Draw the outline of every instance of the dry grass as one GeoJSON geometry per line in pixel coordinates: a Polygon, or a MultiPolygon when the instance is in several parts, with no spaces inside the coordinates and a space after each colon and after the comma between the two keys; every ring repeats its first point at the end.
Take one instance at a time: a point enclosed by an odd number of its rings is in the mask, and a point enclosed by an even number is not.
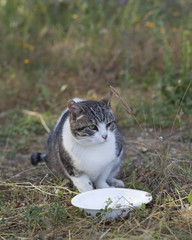
{"type": "Polygon", "coordinates": [[[0,1],[1,6],[0,10],[2,31],[0,38],[1,59],[0,72],[2,81],[0,85],[0,125],[0,211],[0,239],[100,239],[191,239],[192,231],[192,207],[187,199],[192,188],[192,149],[191,145],[192,137],[190,120],[191,102],[190,96],[191,90],[191,45],[192,33],[187,29],[191,29],[191,1],[145,1],[110,1],[102,1],[101,5],[94,4],[98,1],[37,1],[21,1],[0,1]],[[152,193],[153,201],[145,208],[135,211],[125,218],[112,221],[98,220],[84,217],[80,211],[71,205],[71,198],[77,194],[75,189],[69,187],[67,182],[61,182],[49,173],[48,169],[43,164],[35,168],[30,165],[30,153],[37,151],[44,151],[47,133],[60,113],[66,105],[68,99],[75,97],[99,99],[105,95],[109,88],[109,83],[116,87],[111,89],[115,95],[113,107],[125,138],[125,159],[120,176],[129,188],[143,189],[152,193]],[[133,110],[124,99],[133,105],[133,110]]]}
{"type": "Polygon", "coordinates": [[[110,239],[190,239],[192,231],[191,213],[192,209],[187,199],[192,186],[191,181],[191,146],[179,140],[188,132],[176,132],[167,138],[167,130],[159,133],[147,128],[144,132],[138,129],[131,130],[124,132],[126,143],[126,155],[125,162],[122,168],[121,177],[126,182],[126,187],[142,189],[152,192],[153,196],[153,201],[144,209],[135,211],[125,218],[109,221],[103,219],[95,220],[91,218],[83,216],[79,210],[72,206],[70,202],[71,198],[77,194],[74,189],[70,189],[66,183],[61,182],[49,173],[48,169],[43,164],[36,168],[30,167],[29,155],[25,156],[19,155],[14,162],[7,161],[7,159],[1,159],[1,170],[6,165],[6,169],[7,173],[3,175],[0,184],[1,203],[0,222],[0,237],[3,239],[110,239]],[[164,137],[163,142],[158,139],[159,135],[164,137]]]}
{"type": "MultiPolygon", "coordinates": [[[[136,120],[138,127],[134,126],[123,130],[123,134],[125,138],[125,159],[120,176],[125,181],[126,187],[145,190],[152,193],[153,197],[153,201],[143,209],[133,211],[125,218],[121,218],[112,221],[108,221],[104,218],[94,219],[83,216],[80,210],[71,205],[71,198],[77,194],[76,188],[70,188],[67,181],[62,182],[50,173],[43,163],[37,167],[32,167],[29,160],[31,152],[46,148],[42,143],[44,138],[37,135],[34,140],[32,135],[29,140],[30,144],[27,150],[17,153],[13,159],[8,160],[6,154],[1,156],[0,167],[1,171],[0,192],[0,235],[1,239],[117,239],[190,239],[192,232],[192,208],[188,200],[188,197],[192,187],[192,166],[191,161],[192,153],[190,139],[190,126],[182,129],[182,126],[178,127],[174,121],[172,127],[167,129],[149,128],[140,125],[136,117],[127,102],[123,99],[115,88],[111,87],[116,100],[120,102],[126,113],[136,120]]],[[[31,116],[38,121],[46,131],[48,127],[43,116],[33,112],[25,111],[26,116],[31,116]]],[[[11,135],[7,135],[7,148],[10,148],[11,135]]],[[[6,149],[2,145],[1,150],[6,153],[6,149]]],[[[6,113],[0,117],[6,119],[6,113]]]]}

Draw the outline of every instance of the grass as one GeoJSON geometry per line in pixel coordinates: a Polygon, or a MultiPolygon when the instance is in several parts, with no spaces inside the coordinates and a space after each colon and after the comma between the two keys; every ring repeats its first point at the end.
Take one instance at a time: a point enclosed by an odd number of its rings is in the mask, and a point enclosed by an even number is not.
{"type": "MultiPolygon", "coordinates": [[[[127,218],[109,222],[98,222],[92,219],[83,217],[81,212],[70,205],[70,200],[75,194],[74,189],[70,191],[60,183],[48,176],[44,165],[37,169],[31,168],[28,162],[28,167],[24,166],[21,162],[16,174],[9,177],[6,182],[2,180],[1,185],[1,236],[7,239],[14,239],[20,237],[39,237],[43,235],[50,236],[56,239],[62,236],[64,238],[86,238],[86,236],[90,236],[94,238],[99,237],[105,234],[106,239],[122,238],[123,239],[131,238],[142,239],[148,236],[148,239],[164,238],[171,239],[181,239],[184,235],[186,239],[190,239],[191,229],[191,208],[187,199],[191,188],[191,160],[179,160],[170,156],[170,162],[161,155],[160,156],[155,154],[147,156],[148,161],[147,166],[135,167],[135,172],[127,173],[130,168],[124,169],[125,173],[122,175],[126,182],[127,187],[152,191],[154,200],[146,209],[138,210],[127,218]],[[151,159],[151,164],[148,160],[151,159]],[[23,173],[20,169],[23,168],[23,173]]],[[[16,164],[8,163],[7,171],[12,167],[11,174],[16,164]]]]}
{"type": "Polygon", "coordinates": [[[191,54],[192,27],[191,16],[191,1],[150,1],[117,1],[113,0],[97,1],[50,1],[0,0],[1,31],[0,38],[0,110],[0,239],[7,239],[191,239],[192,227],[191,184],[192,180],[191,145],[191,54]],[[153,196],[152,203],[132,213],[126,218],[109,221],[102,219],[95,220],[88,217],[84,217],[80,211],[71,205],[70,201],[77,193],[75,188],[69,188],[67,181],[61,182],[55,177],[51,175],[45,165],[40,165],[36,168],[32,167],[29,160],[31,152],[45,151],[47,133],[54,125],[58,116],[64,109],[68,100],[73,97],[100,99],[108,92],[111,84],[117,93],[113,100],[113,109],[125,138],[125,158],[120,176],[125,182],[128,188],[142,189],[151,192],[153,196]]]}
{"type": "MultiPolygon", "coordinates": [[[[191,193],[190,195],[192,178],[191,149],[187,136],[189,129],[180,130],[169,135],[170,129],[155,133],[155,129],[146,129],[143,131],[137,128],[123,130],[126,146],[126,156],[122,168],[121,177],[128,188],[141,189],[152,193],[153,197],[153,201],[147,206],[133,212],[128,217],[111,221],[107,221],[102,218],[96,220],[82,215],[81,211],[72,206],[70,202],[72,197],[77,194],[75,189],[68,188],[67,183],[58,181],[55,177],[51,175],[43,163],[36,168],[30,166],[29,156],[34,148],[39,148],[37,141],[41,141],[41,147],[44,148],[42,142],[46,140],[39,137],[43,133],[42,124],[40,123],[32,126],[37,129],[26,130],[33,133],[36,132],[36,141],[33,140],[33,135],[29,137],[30,147],[26,143],[25,148],[17,149],[22,155],[15,155],[15,159],[13,162],[6,154],[1,156],[1,163],[0,167],[2,171],[0,183],[0,204],[1,208],[0,215],[0,235],[2,239],[14,239],[21,238],[28,239],[32,238],[43,239],[43,237],[58,239],[85,239],[89,238],[94,239],[190,239],[191,235],[191,193]],[[163,136],[160,141],[157,136],[163,136]]],[[[12,135],[7,136],[6,139],[14,137],[17,132],[18,122],[16,128],[11,131],[12,135]]],[[[29,116],[24,115],[21,125],[29,116]]],[[[28,139],[23,134],[23,139],[28,139]]],[[[3,152],[7,150],[2,147],[3,152]]]]}
{"type": "MultiPolygon", "coordinates": [[[[158,98],[176,106],[179,102],[190,81],[191,41],[190,1],[177,2],[147,1],[145,5],[140,1],[90,1],[66,1],[61,1],[57,4],[50,1],[16,1],[12,4],[8,1],[1,1],[1,12],[3,29],[0,40],[1,62],[0,70],[2,82],[0,86],[2,100],[9,97],[9,109],[16,105],[45,111],[51,106],[56,108],[63,98],[68,98],[77,94],[84,96],[90,89],[98,92],[105,91],[109,83],[120,86],[125,90],[122,94],[126,96],[129,89],[139,85],[146,89],[150,85],[151,89],[158,98]],[[60,91],[65,84],[67,91],[60,91]],[[76,84],[76,93],[72,92],[76,84]]],[[[190,98],[188,94],[185,99],[188,113],[191,105],[190,98]]],[[[6,110],[7,106],[1,100],[1,109],[6,110]]],[[[137,104],[138,109],[141,104],[137,104]]]]}

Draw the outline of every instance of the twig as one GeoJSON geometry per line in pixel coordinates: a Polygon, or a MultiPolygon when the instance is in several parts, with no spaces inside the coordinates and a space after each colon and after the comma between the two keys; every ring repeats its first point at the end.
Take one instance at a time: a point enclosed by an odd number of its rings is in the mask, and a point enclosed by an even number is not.
{"type": "Polygon", "coordinates": [[[143,127],[141,126],[134,114],[130,106],[122,99],[117,91],[114,87],[110,86],[110,87],[112,91],[121,103],[128,114],[132,115],[134,118],[139,127],[144,131],[143,127]]]}
{"type": "Polygon", "coordinates": [[[7,240],[2,236],[0,234],[0,238],[4,240],[7,240]]]}
{"type": "Polygon", "coordinates": [[[10,187],[19,186],[26,188],[33,188],[41,192],[49,195],[54,195],[54,196],[57,194],[53,194],[45,191],[40,188],[53,188],[57,187],[56,188],[65,190],[69,192],[69,193],[78,194],[77,192],[71,190],[66,187],[60,186],[55,186],[45,185],[37,186],[33,184],[30,182],[24,182],[12,183],[8,183],[0,181],[0,186],[6,187],[10,187]]]}
{"type": "Polygon", "coordinates": [[[41,114],[37,112],[26,110],[22,110],[22,112],[29,115],[38,117],[40,120],[43,126],[48,133],[50,132],[50,130],[45,121],[42,115],[43,114],[41,114]]]}
{"type": "Polygon", "coordinates": [[[191,85],[192,81],[192,78],[188,85],[185,91],[184,95],[183,95],[178,108],[175,118],[173,122],[173,123],[170,134],[171,135],[173,131],[175,124],[178,114],[181,109],[181,107],[183,103],[185,97],[191,85]]]}

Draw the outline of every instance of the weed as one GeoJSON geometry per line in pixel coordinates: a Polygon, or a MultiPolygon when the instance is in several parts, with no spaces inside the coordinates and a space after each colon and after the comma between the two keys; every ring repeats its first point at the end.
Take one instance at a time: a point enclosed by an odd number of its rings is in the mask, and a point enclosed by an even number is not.
{"type": "Polygon", "coordinates": [[[113,201],[109,198],[108,199],[105,203],[106,204],[104,208],[105,209],[100,209],[100,210],[96,215],[98,221],[101,221],[106,219],[107,215],[108,215],[112,212],[112,208],[109,207],[113,201]]]}
{"type": "Polygon", "coordinates": [[[188,200],[191,205],[192,205],[192,191],[191,191],[188,197],[188,200]]]}
{"type": "Polygon", "coordinates": [[[191,57],[191,50],[190,41],[186,39],[186,33],[184,30],[181,51],[181,57],[180,68],[174,66],[173,62],[171,58],[170,48],[167,37],[164,33],[163,35],[163,39],[165,50],[165,74],[162,79],[162,83],[161,90],[162,94],[166,97],[166,100],[170,103],[177,105],[179,105],[182,100],[182,99],[185,94],[186,88],[189,91],[187,96],[183,99],[185,104],[184,107],[185,109],[190,106],[191,106],[192,103],[190,98],[190,94],[191,90],[190,91],[191,79],[191,73],[190,69],[191,61],[190,55],[191,57]]]}
{"type": "Polygon", "coordinates": [[[142,0],[117,1],[113,0],[98,1],[94,0],[65,1],[1,0],[0,5],[1,28],[0,41],[0,110],[0,213],[0,238],[5,239],[105,239],[189,239],[192,232],[191,207],[191,178],[192,174],[191,153],[191,128],[190,124],[191,104],[191,42],[192,38],[191,1],[156,1],[146,0],[144,5],[142,0]],[[151,204],[125,218],[112,221],[96,221],[90,218],[84,218],[78,210],[71,206],[70,200],[76,193],[66,187],[61,181],[48,175],[48,171],[43,164],[34,169],[29,163],[29,155],[38,148],[45,150],[45,139],[49,130],[44,118],[48,116],[49,126],[53,126],[57,117],[66,106],[68,99],[75,97],[98,99],[108,91],[109,84],[115,86],[114,110],[126,141],[125,146],[127,161],[123,167],[122,175],[128,187],[141,189],[152,192],[154,200],[151,204]],[[163,136],[161,142],[158,136],[163,136]],[[134,160],[139,163],[134,165],[134,160]],[[149,126],[152,131],[148,131],[149,126]]]}
{"type": "Polygon", "coordinates": [[[25,212],[24,213],[24,217],[26,218],[28,226],[32,230],[34,226],[38,224],[39,225],[42,227],[44,226],[45,227],[47,223],[47,219],[49,219],[49,220],[53,226],[58,224],[58,222],[61,223],[65,221],[67,215],[66,212],[65,207],[61,205],[63,204],[60,202],[58,202],[52,205],[47,205],[39,206],[35,204],[29,205],[27,205],[27,208],[25,212]]]}
{"type": "Polygon", "coordinates": [[[8,122],[7,123],[4,128],[1,128],[0,131],[1,136],[0,140],[1,142],[1,146],[4,147],[4,151],[1,152],[1,154],[6,156],[9,158],[13,158],[18,151],[24,150],[26,151],[30,144],[33,138],[34,140],[36,136],[36,135],[44,133],[44,130],[41,123],[38,120],[34,121],[34,118],[24,115],[19,111],[16,110],[6,115],[8,116],[5,117],[12,119],[9,123],[6,119],[5,122],[8,122]]]}

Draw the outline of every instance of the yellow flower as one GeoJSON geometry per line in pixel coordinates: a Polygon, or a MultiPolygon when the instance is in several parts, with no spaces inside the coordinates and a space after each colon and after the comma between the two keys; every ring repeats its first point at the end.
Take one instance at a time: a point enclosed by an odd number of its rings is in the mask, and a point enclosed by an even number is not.
{"type": "Polygon", "coordinates": [[[24,64],[29,64],[29,59],[25,59],[24,62],[24,64]]]}
{"type": "Polygon", "coordinates": [[[190,35],[190,31],[188,30],[184,30],[184,34],[186,35],[190,35]]]}
{"type": "Polygon", "coordinates": [[[173,16],[175,17],[179,16],[179,12],[175,12],[177,11],[173,12],[173,16]]]}
{"type": "Polygon", "coordinates": [[[153,22],[149,22],[149,21],[145,23],[145,27],[146,26],[150,28],[155,28],[155,24],[153,22]]]}
{"type": "Polygon", "coordinates": [[[26,48],[30,50],[30,51],[34,51],[35,47],[33,45],[26,43],[24,43],[24,48],[26,48]]]}
{"type": "Polygon", "coordinates": [[[161,34],[165,34],[165,28],[161,28],[160,31],[161,34]]]}
{"type": "Polygon", "coordinates": [[[29,44],[28,43],[24,43],[24,48],[29,48],[29,44]]]}
{"type": "Polygon", "coordinates": [[[17,88],[15,89],[14,90],[14,91],[16,94],[19,93],[19,89],[17,88]]]}
{"type": "Polygon", "coordinates": [[[172,32],[177,32],[177,28],[175,27],[173,27],[172,30],[172,32]]]}
{"type": "Polygon", "coordinates": [[[72,17],[73,19],[77,19],[78,17],[78,15],[77,14],[73,14],[72,17]]]}
{"type": "Polygon", "coordinates": [[[34,51],[34,48],[36,48],[32,45],[30,45],[29,48],[30,51],[34,51]]]}

